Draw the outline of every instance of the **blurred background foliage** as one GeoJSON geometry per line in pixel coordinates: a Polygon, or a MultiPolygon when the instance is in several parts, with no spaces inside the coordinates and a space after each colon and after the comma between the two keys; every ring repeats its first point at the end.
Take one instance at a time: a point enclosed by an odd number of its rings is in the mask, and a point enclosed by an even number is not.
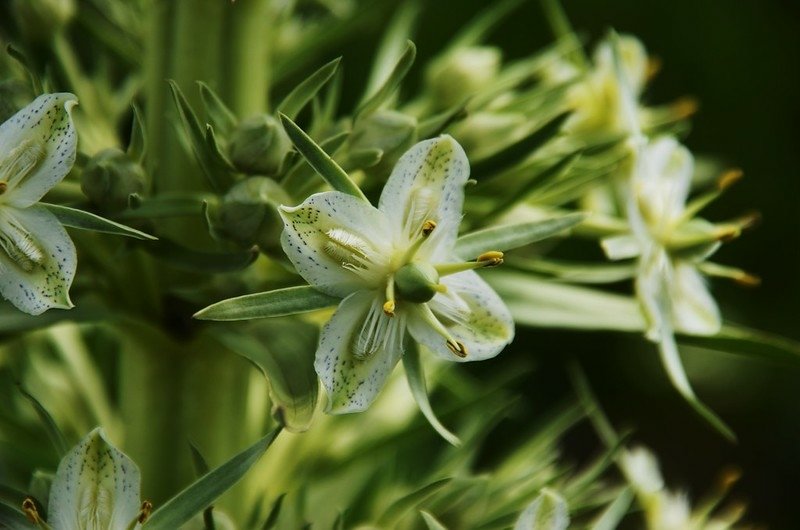
{"type": "MultiPolygon", "coordinates": [[[[695,153],[713,155],[744,171],[745,177],[733,192],[707,210],[708,219],[725,219],[753,209],[762,213],[762,225],[733,244],[724,246],[719,255],[723,262],[735,263],[763,277],[761,286],[751,290],[726,282],[713,282],[713,290],[727,319],[796,339],[800,338],[800,236],[798,219],[800,119],[800,4],[791,1],[733,2],[722,0],[674,0],[670,2],[639,2],[635,0],[565,0],[563,4],[575,29],[594,43],[609,27],[638,36],[652,54],[660,58],[664,65],[645,95],[646,101],[664,102],[682,94],[696,97],[701,105],[685,142],[695,153]]],[[[616,425],[635,426],[634,438],[654,448],[659,455],[668,484],[685,486],[694,496],[715,479],[722,468],[733,464],[744,472],[732,495],[748,503],[748,519],[775,528],[800,528],[800,513],[793,509],[800,472],[800,400],[798,394],[799,367],[772,364],[684,346],[681,353],[698,394],[733,427],[740,439],[737,445],[728,444],[692,413],[670,387],[654,348],[637,338],[607,333],[572,333],[520,330],[514,344],[497,358],[474,368],[475,373],[498,368],[511,357],[527,357],[538,365],[535,385],[523,381],[518,390],[527,394],[530,410],[505,426],[509,433],[521,428],[535,412],[571,393],[565,369],[565,357],[575,357],[584,366],[600,400],[616,425]]],[[[521,56],[548,43],[552,37],[537,2],[527,2],[491,38],[511,57],[521,56]]],[[[465,0],[455,10],[449,2],[431,3],[418,31],[417,42],[421,58],[434,51],[485,3],[479,0],[465,0]]],[[[365,48],[355,41],[347,51],[347,75],[359,76],[359,65],[369,65],[365,48]]],[[[589,427],[568,437],[568,446],[575,455],[584,455],[595,443],[589,427]]]]}

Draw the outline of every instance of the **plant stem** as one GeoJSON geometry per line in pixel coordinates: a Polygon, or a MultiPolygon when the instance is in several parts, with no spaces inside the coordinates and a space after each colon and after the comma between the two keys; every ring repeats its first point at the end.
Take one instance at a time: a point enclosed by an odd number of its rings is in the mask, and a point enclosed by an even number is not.
{"type": "Polygon", "coordinates": [[[230,107],[239,118],[245,118],[263,112],[267,109],[270,79],[270,61],[271,37],[270,30],[274,19],[270,0],[241,0],[231,6],[226,39],[228,45],[223,59],[226,65],[226,94],[230,107]]]}

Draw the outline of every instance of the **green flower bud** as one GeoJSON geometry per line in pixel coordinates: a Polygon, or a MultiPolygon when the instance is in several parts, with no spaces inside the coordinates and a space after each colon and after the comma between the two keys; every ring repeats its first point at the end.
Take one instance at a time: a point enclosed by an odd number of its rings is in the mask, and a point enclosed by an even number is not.
{"type": "Polygon", "coordinates": [[[381,173],[389,173],[401,155],[417,141],[417,120],[413,117],[399,112],[388,110],[380,110],[357,122],[351,137],[350,151],[374,149],[380,149],[383,153],[380,163],[369,169],[381,173]]]}
{"type": "Polygon", "coordinates": [[[517,140],[528,124],[529,120],[522,113],[512,113],[478,112],[468,116],[463,120],[453,125],[451,129],[452,134],[470,155],[471,159],[479,159],[492,154],[506,147],[517,140]]]}
{"type": "Polygon", "coordinates": [[[291,142],[279,122],[270,115],[259,115],[247,119],[239,123],[230,140],[229,153],[232,162],[242,172],[255,175],[273,175],[279,171],[284,158],[291,148],[291,142]]]}
{"type": "Polygon", "coordinates": [[[435,268],[431,265],[426,263],[409,263],[400,268],[395,274],[394,279],[397,294],[399,299],[416,303],[422,303],[430,301],[438,291],[439,275],[435,268]]]}
{"type": "Polygon", "coordinates": [[[242,246],[258,245],[264,251],[278,251],[280,247],[280,235],[283,227],[283,223],[278,213],[278,205],[292,203],[290,198],[279,184],[267,177],[252,177],[234,185],[224,197],[216,213],[214,227],[220,237],[230,240],[242,246]]]}
{"type": "Polygon", "coordinates": [[[426,74],[427,82],[433,93],[435,102],[438,107],[443,108],[459,104],[482,89],[496,77],[500,69],[501,63],[501,54],[499,48],[489,47],[468,47],[459,49],[440,58],[431,64],[426,74]]]}
{"type": "Polygon", "coordinates": [[[124,210],[128,205],[129,195],[142,193],[145,187],[146,175],[142,166],[132,159],[125,153],[115,148],[109,148],[100,152],[90,159],[83,171],[81,177],[81,188],[85,195],[97,206],[106,211],[117,211],[124,210]]]}
{"type": "Polygon", "coordinates": [[[34,40],[42,42],[48,41],[70,23],[76,12],[76,0],[14,0],[12,12],[16,15],[18,22],[24,33],[34,40]]]}

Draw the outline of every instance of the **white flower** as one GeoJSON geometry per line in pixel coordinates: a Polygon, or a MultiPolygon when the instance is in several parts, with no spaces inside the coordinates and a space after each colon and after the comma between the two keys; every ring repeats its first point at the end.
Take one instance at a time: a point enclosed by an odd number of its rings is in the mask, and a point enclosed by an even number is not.
{"type": "Polygon", "coordinates": [[[328,412],[341,413],[365,410],[371,404],[401,356],[406,332],[441,358],[454,361],[473,361],[495,357],[514,336],[512,316],[500,298],[472,269],[501,263],[503,254],[488,252],[472,262],[463,263],[454,254],[469,168],[464,150],[448,135],[416,144],[400,158],[382,192],[378,209],[358,198],[339,192],[316,193],[297,207],[282,207],[285,230],[282,239],[283,248],[297,270],[315,289],[344,299],[323,329],[314,365],[329,395],[328,412]]]}
{"type": "Polygon", "coordinates": [[[106,440],[102,430],[98,428],[90,433],[61,460],[51,488],[48,509],[48,525],[54,529],[61,530],[128,530],[136,527],[136,522],[146,516],[147,507],[140,504],[140,473],[135,463],[106,440]]]}
{"type": "Polygon", "coordinates": [[[67,175],[75,160],[77,139],[70,112],[77,100],[73,95],[64,93],[42,95],[17,113],[0,126],[0,294],[21,310],[36,315],[52,308],[72,308],[68,291],[74,276],[77,262],[75,248],[65,230],[52,213],[37,203],[46,193],[67,175]]]}
{"type": "Polygon", "coordinates": [[[611,258],[618,258],[638,254],[640,264],[636,282],[637,294],[650,324],[648,335],[655,341],[662,335],[666,320],[670,327],[689,334],[710,335],[717,333],[721,325],[720,312],[697,266],[720,246],[715,226],[700,219],[692,219],[686,207],[694,166],[692,154],[672,137],[663,137],[651,141],[637,152],[631,192],[629,218],[633,232],[633,236],[623,236],[604,241],[604,247],[611,258]]]}

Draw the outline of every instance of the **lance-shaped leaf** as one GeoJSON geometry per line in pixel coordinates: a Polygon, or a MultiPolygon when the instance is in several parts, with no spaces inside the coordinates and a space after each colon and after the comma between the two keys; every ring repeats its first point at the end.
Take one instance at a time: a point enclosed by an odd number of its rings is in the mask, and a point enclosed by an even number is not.
{"type": "Polygon", "coordinates": [[[447,528],[441,523],[431,514],[425,511],[420,511],[420,514],[425,522],[428,530],[447,530],[447,528]]]}
{"type": "Polygon", "coordinates": [[[588,215],[581,212],[577,212],[546,220],[505,225],[488,228],[469,233],[458,238],[456,245],[456,253],[467,260],[489,250],[498,250],[505,251],[527,245],[558,234],[581,223],[588,215]]]}
{"type": "Polygon", "coordinates": [[[318,327],[296,319],[283,318],[276,320],[263,320],[253,323],[246,327],[233,327],[214,330],[214,335],[219,341],[233,351],[251,361],[263,374],[269,382],[271,400],[273,404],[273,416],[291,432],[303,432],[310,427],[317,402],[319,384],[313,366],[318,337],[318,327]]]}
{"type": "Polygon", "coordinates": [[[444,478],[431,483],[422,487],[399,499],[389,506],[379,519],[377,526],[380,528],[385,528],[392,527],[394,523],[409,511],[417,507],[452,482],[452,478],[444,478]]]}
{"type": "Polygon", "coordinates": [[[267,450],[280,432],[280,427],[268,434],[246,449],[215,469],[204,475],[156,510],[143,527],[147,530],[175,530],[194,516],[202,511],[221,495],[239,481],[267,450]]]}
{"type": "Polygon", "coordinates": [[[224,300],[211,305],[196,313],[193,318],[204,320],[220,320],[224,321],[245,320],[268,317],[284,316],[316,310],[337,305],[342,300],[320,292],[309,286],[299,286],[241,296],[224,300]]]}
{"type": "Polygon", "coordinates": [[[232,170],[219,160],[209,148],[205,130],[188,101],[175,81],[169,80],[169,86],[182,123],[186,132],[196,159],[213,190],[220,192],[226,190],[233,182],[232,170]]]}
{"type": "Polygon", "coordinates": [[[341,167],[297,125],[288,116],[280,115],[281,120],[287,134],[296,148],[308,162],[333,189],[355,196],[365,201],[367,200],[360,188],[355,184],[341,167]]]}
{"type": "Polygon", "coordinates": [[[225,135],[229,133],[235,128],[237,121],[236,117],[232,111],[228,108],[217,94],[205,83],[198,81],[201,97],[211,125],[225,135]]]}
{"type": "Polygon", "coordinates": [[[42,203],[45,208],[55,215],[59,222],[68,227],[85,230],[129,237],[144,240],[155,240],[159,239],[154,236],[86,211],[65,206],[52,204],[42,203]]]}
{"type": "Polygon", "coordinates": [[[18,387],[20,392],[33,406],[43,425],[59,457],[61,457],[67,452],[68,448],[64,437],[60,429],[51,415],[43,405],[31,394],[20,385],[18,387]]]}
{"type": "Polygon", "coordinates": [[[163,238],[159,240],[142,246],[147,251],[159,260],[176,268],[192,272],[213,273],[229,272],[241,270],[252,264],[258,257],[257,249],[234,252],[209,252],[190,249],[168,239],[163,238]]]}
{"type": "Polygon", "coordinates": [[[324,65],[295,87],[279,104],[277,108],[277,113],[285,115],[291,119],[295,119],[298,114],[309,101],[311,101],[332,77],[336,72],[341,61],[341,56],[324,65]]]}
{"type": "Polygon", "coordinates": [[[406,47],[396,64],[383,83],[377,91],[366,99],[358,108],[355,113],[356,117],[367,115],[381,107],[396,91],[412,66],[416,56],[416,47],[410,40],[406,42],[406,47]]]}
{"type": "Polygon", "coordinates": [[[423,368],[421,364],[418,347],[413,343],[406,347],[403,357],[403,365],[405,369],[409,387],[415,400],[423,414],[433,428],[448,442],[457,447],[462,444],[458,437],[447,429],[439,420],[435,414],[429,402],[427,388],[423,368]]]}
{"type": "Polygon", "coordinates": [[[129,157],[140,164],[143,163],[146,152],[147,136],[143,118],[137,104],[132,106],[133,117],[129,143],[126,151],[129,157]]]}
{"type": "Polygon", "coordinates": [[[568,529],[569,519],[567,505],[565,500],[558,494],[545,488],[536,499],[524,510],[515,524],[514,530],[564,530],[568,529]]]}
{"type": "Polygon", "coordinates": [[[98,428],[90,433],[61,460],[52,485],[48,508],[48,522],[53,528],[64,529],[101,528],[111,530],[127,530],[140,514],[140,476],[136,464],[106,440],[102,430],[98,428]]]}

